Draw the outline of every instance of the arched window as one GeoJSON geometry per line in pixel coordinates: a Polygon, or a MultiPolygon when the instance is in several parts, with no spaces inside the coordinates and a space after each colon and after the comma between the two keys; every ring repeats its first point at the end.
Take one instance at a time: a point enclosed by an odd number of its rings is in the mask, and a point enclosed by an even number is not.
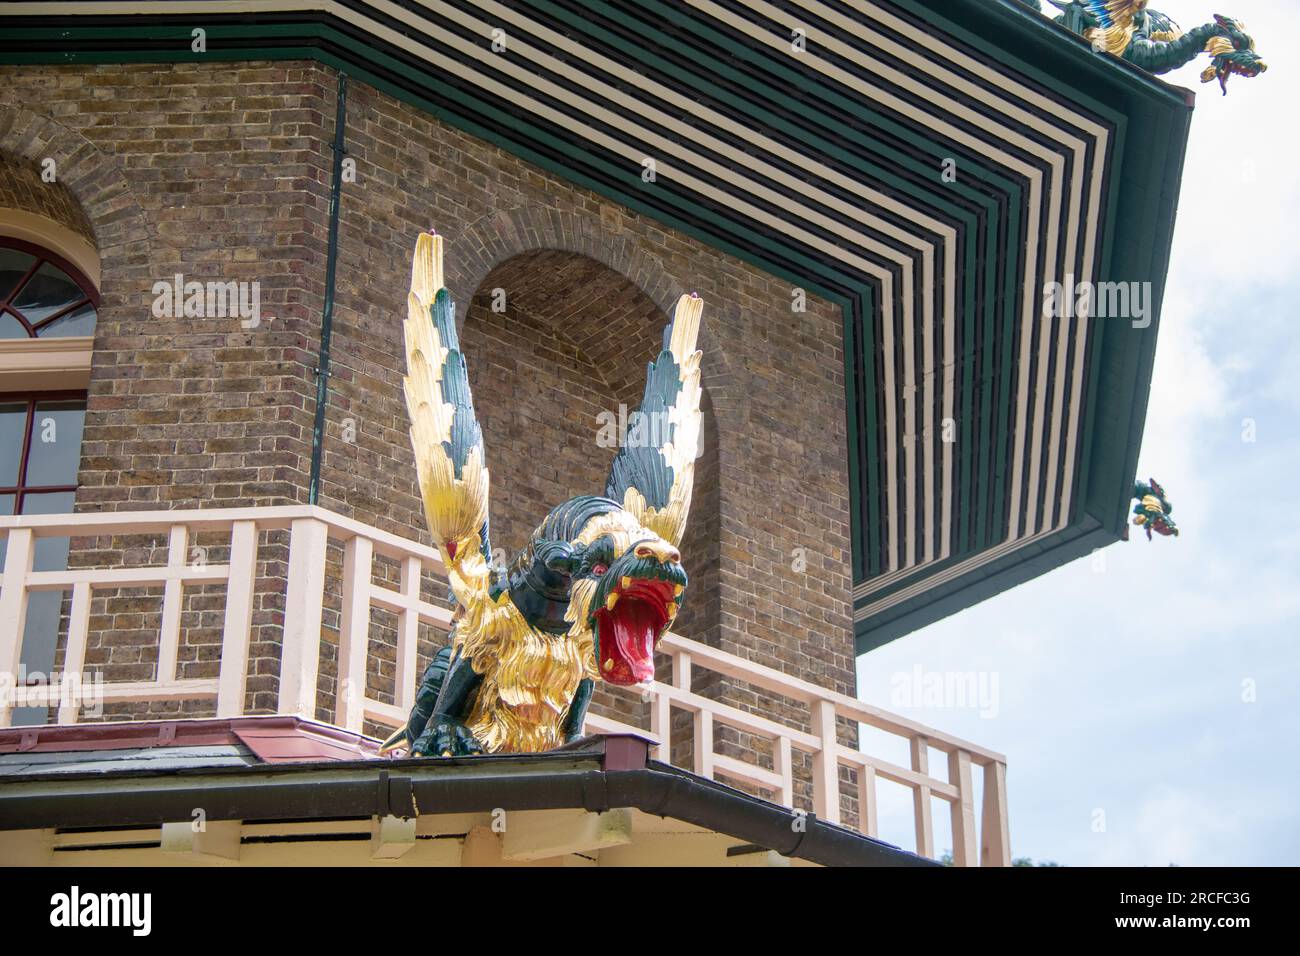
{"type": "Polygon", "coordinates": [[[0,342],[8,342],[7,355],[17,359],[37,357],[32,373],[18,379],[19,387],[8,385],[14,378],[0,377],[0,515],[70,512],[76,485],[86,404],[85,390],[67,388],[68,380],[48,358],[44,340],[76,339],[87,344],[96,324],[99,292],[77,267],[46,248],[24,240],[0,236],[0,342]]]}
{"type": "MultiPolygon", "coordinates": [[[[86,389],[99,303],[98,290],[76,266],[47,248],[24,240],[0,236],[0,515],[64,514],[73,512],[87,402],[86,389]]],[[[21,662],[29,674],[48,674],[53,670],[64,592],[42,591],[29,595],[21,662]]],[[[49,572],[66,568],[69,550],[68,538],[40,538],[36,543],[32,569],[49,572]]],[[[44,724],[49,716],[44,708],[16,708],[10,718],[15,725],[44,724]]],[[[4,561],[4,544],[0,541],[0,562],[4,561]]]]}
{"type": "Polygon", "coordinates": [[[53,253],[37,245],[16,239],[0,237],[0,339],[81,337],[94,335],[100,295],[91,283],[75,266],[53,253]]]}

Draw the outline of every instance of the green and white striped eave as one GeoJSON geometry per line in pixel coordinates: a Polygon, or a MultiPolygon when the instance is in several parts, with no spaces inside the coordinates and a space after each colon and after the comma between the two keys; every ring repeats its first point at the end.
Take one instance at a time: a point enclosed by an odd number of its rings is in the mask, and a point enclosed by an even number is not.
{"type": "Polygon", "coordinates": [[[1042,289],[1052,281],[1150,281],[1162,293],[1191,97],[1089,48],[1010,0],[863,0],[774,4],[755,0],[581,2],[274,0],[167,2],[80,2],[0,5],[0,61],[10,64],[313,58],[337,67],[541,166],[842,305],[844,311],[855,590],[858,648],[868,649],[1114,539],[1123,525],[1141,432],[1158,320],[1142,331],[1117,320],[1062,321],[1041,315],[1042,289]],[[207,30],[207,53],[190,52],[191,29],[207,30]],[[656,160],[656,182],[640,178],[646,158],[656,160]],[[505,51],[491,49],[495,30],[505,31],[505,51]]]}

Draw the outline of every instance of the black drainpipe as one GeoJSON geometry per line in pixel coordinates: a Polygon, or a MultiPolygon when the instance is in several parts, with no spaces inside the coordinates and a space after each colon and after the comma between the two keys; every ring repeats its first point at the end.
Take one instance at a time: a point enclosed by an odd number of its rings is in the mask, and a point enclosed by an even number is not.
{"type": "Polygon", "coordinates": [[[326,281],[318,362],[315,371],[317,378],[317,390],[313,434],[308,503],[313,505],[318,503],[330,365],[330,350],[335,290],[336,264],[338,248],[339,214],[343,160],[345,152],[344,139],[346,119],[346,100],[347,74],[340,72],[338,82],[336,122],[333,150],[333,168],[331,192],[326,281]]]}

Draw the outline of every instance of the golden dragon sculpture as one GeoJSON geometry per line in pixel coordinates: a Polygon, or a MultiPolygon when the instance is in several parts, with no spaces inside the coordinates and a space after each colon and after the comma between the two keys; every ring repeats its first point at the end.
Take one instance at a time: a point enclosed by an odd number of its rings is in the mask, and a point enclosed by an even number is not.
{"type": "Polygon", "coordinates": [[[641,408],[629,417],[627,435],[614,461],[602,496],[575,496],[551,510],[505,570],[490,565],[489,472],[456,329],[454,304],[443,280],[443,238],[430,232],[416,241],[405,331],[407,373],[404,382],[419,487],[429,529],[442,557],[457,610],[450,645],[439,652],[424,673],[408,722],[385,742],[384,751],[405,747],[411,755],[457,756],[487,752],[539,752],[579,736],[596,679],[619,685],[645,684],[654,678],[654,649],[681,606],[687,581],[679,550],[688,515],[701,425],[700,351],[695,350],[703,304],[695,294],[681,296],[657,357],[650,363],[641,408]]]}

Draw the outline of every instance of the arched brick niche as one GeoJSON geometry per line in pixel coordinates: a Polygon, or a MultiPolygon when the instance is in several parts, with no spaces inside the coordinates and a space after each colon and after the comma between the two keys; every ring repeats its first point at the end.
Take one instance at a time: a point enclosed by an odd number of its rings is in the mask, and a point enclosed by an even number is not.
{"type": "Polygon", "coordinates": [[[152,256],[149,228],[140,203],[125,179],[119,160],[96,147],[82,134],[46,116],[16,106],[0,103],[0,179],[4,184],[0,206],[27,210],[45,217],[72,231],[96,247],[102,260],[104,311],[108,311],[128,301],[143,302],[145,293],[136,289],[147,275],[152,256]],[[53,182],[42,180],[42,172],[48,168],[53,173],[53,182]]]}
{"type": "Polygon", "coordinates": [[[71,262],[98,288],[101,277],[100,261],[92,226],[78,199],[67,186],[57,181],[50,182],[42,178],[41,167],[8,152],[0,152],[0,235],[42,245],[71,262]]]}
{"type": "Polygon", "coordinates": [[[47,182],[42,179],[40,166],[21,160],[13,154],[0,152],[0,207],[32,211],[70,229],[89,241],[94,242],[94,233],[88,218],[70,189],[58,181],[47,182]]]}
{"type": "MultiPolygon", "coordinates": [[[[492,478],[491,512],[493,547],[511,558],[551,507],[576,494],[601,494],[616,449],[602,439],[603,414],[624,417],[640,405],[647,365],[659,351],[668,317],[631,279],[585,255],[553,248],[517,254],[492,268],[471,297],[461,335],[492,478]]],[[[682,555],[692,582],[678,630],[699,640],[717,636],[700,631],[716,627],[718,615],[718,474],[717,431],[706,395],[704,453],[698,462],[694,498],[682,555]]],[[[596,705],[615,714],[639,713],[640,702],[602,690],[596,705]]]]}

